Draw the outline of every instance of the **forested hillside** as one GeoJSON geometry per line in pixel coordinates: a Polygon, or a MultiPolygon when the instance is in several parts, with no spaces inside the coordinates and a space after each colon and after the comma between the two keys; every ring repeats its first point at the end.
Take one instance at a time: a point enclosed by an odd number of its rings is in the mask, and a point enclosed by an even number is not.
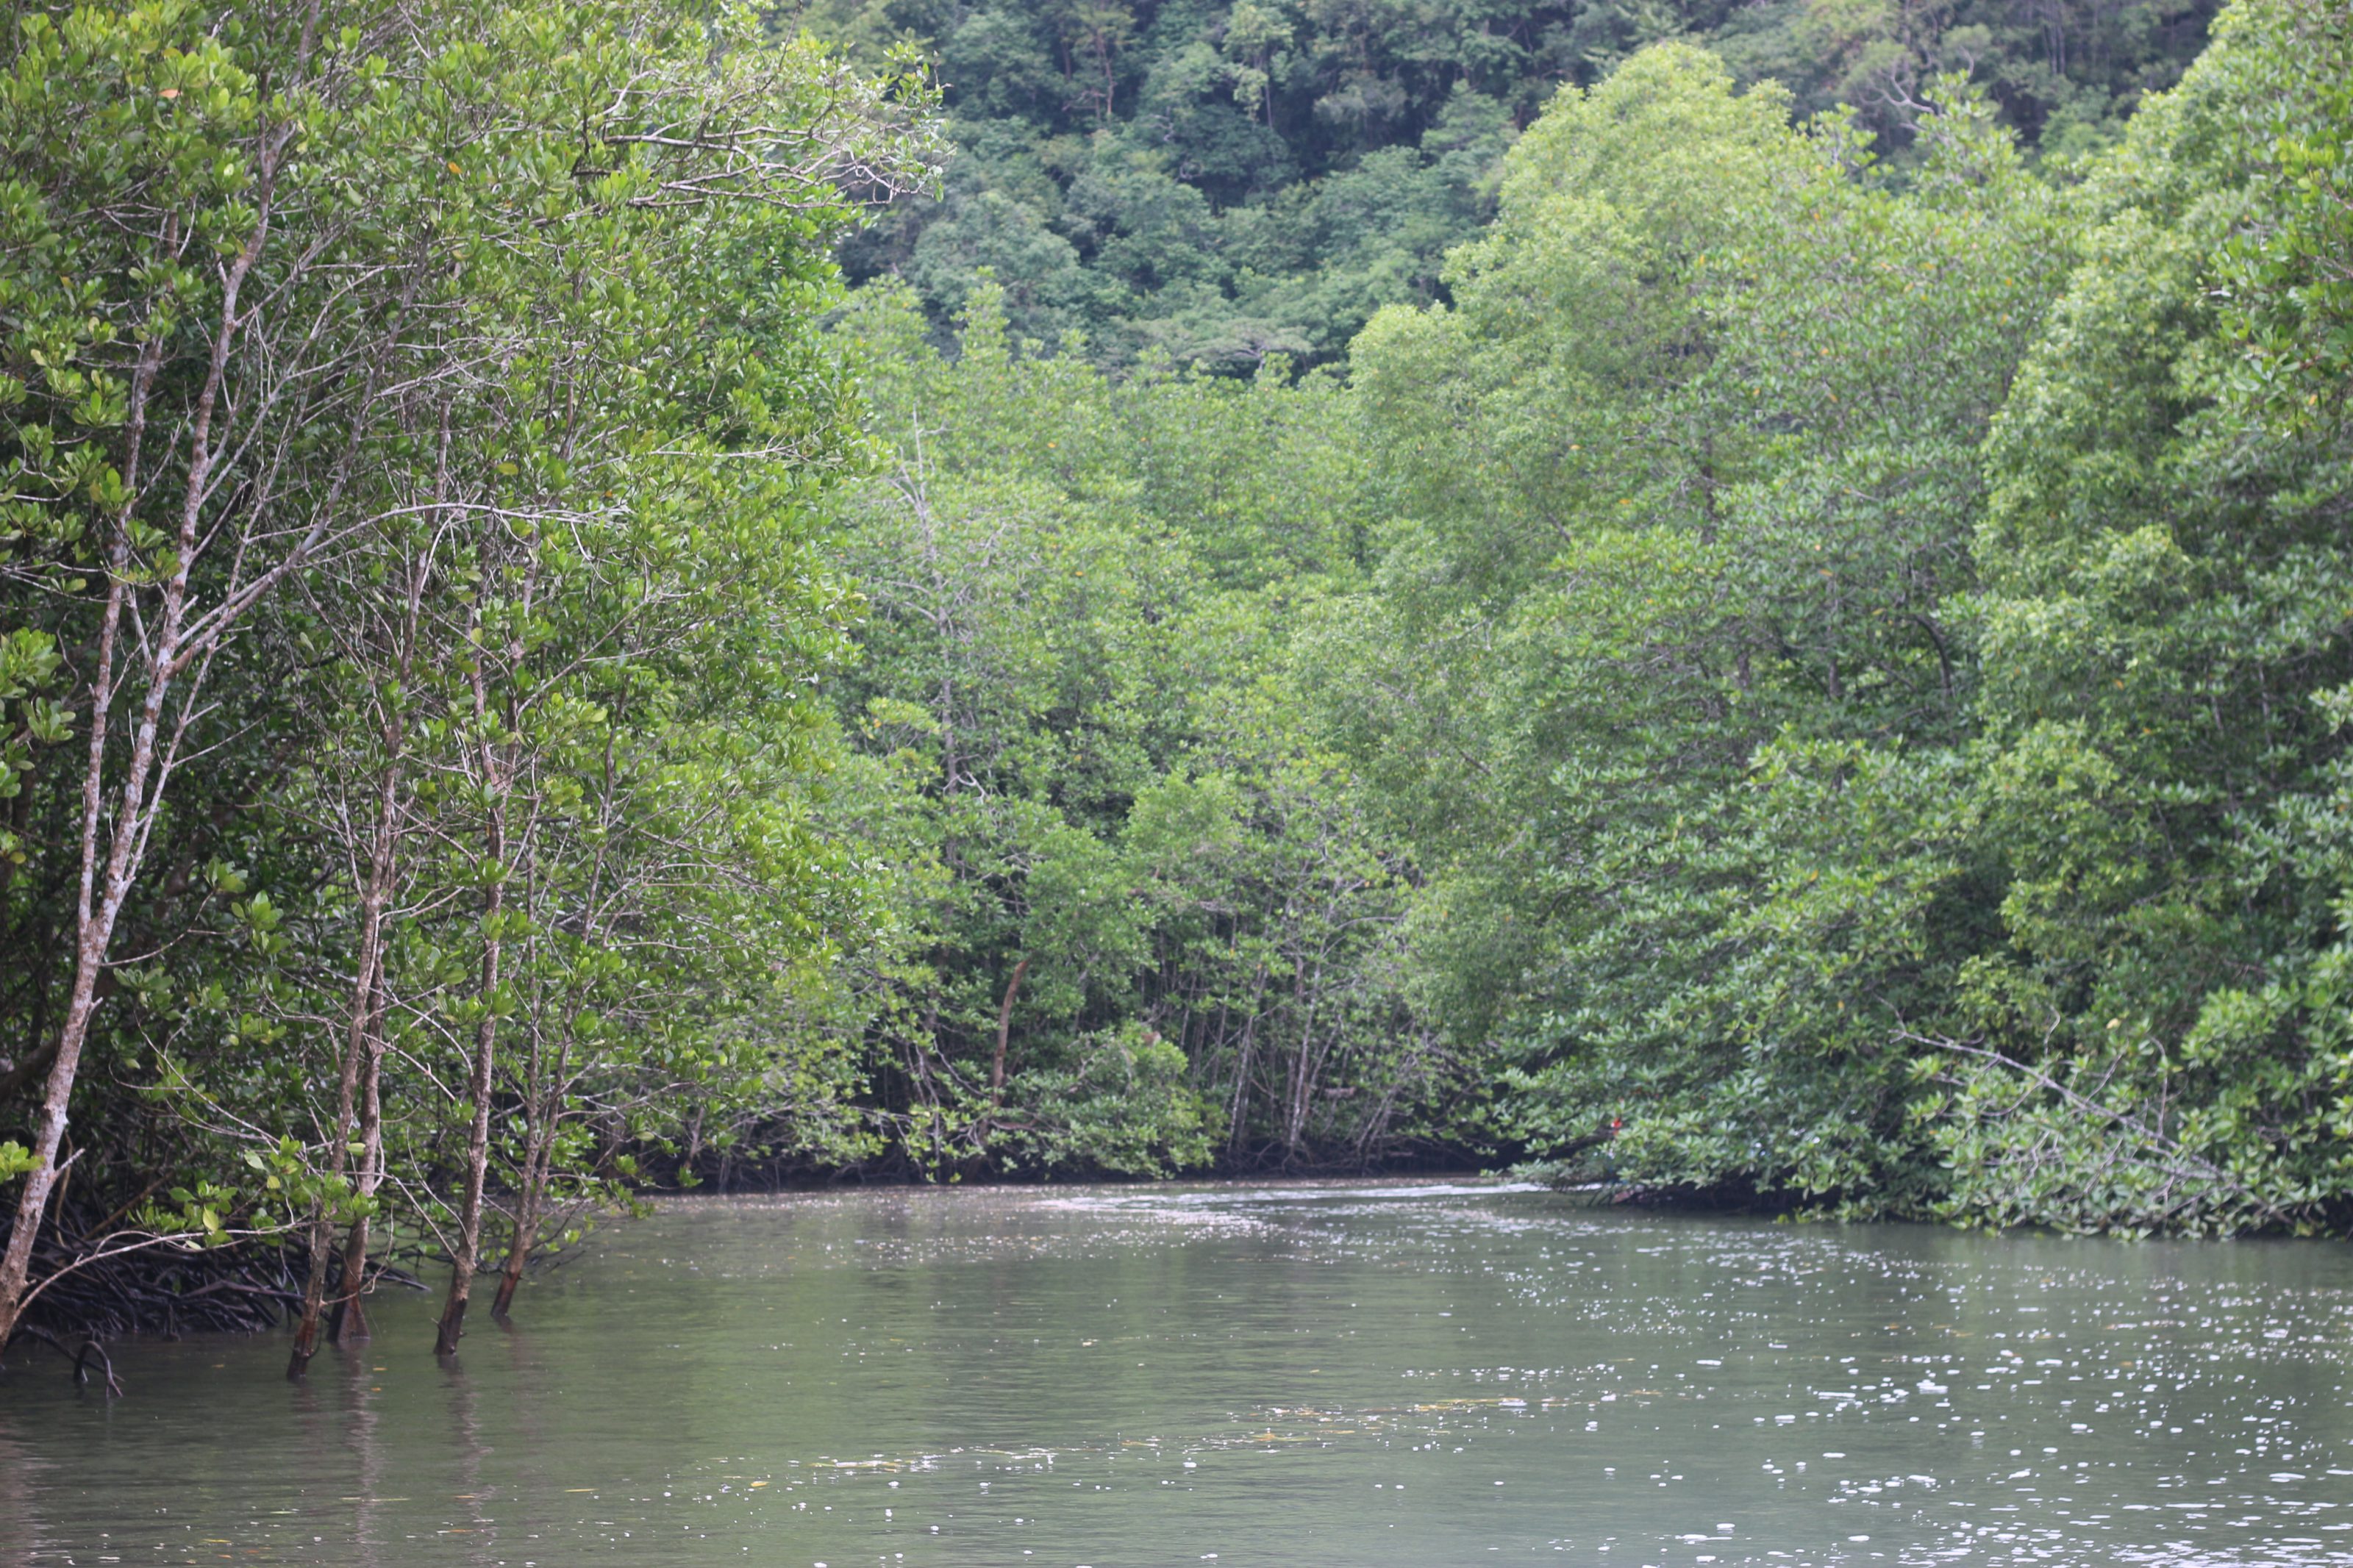
{"type": "Polygon", "coordinates": [[[1799,116],[1850,104],[1886,156],[1907,163],[1926,85],[1941,70],[1968,71],[2030,150],[2064,157],[2110,143],[2144,92],[2169,87],[2203,45],[2215,0],[809,0],[796,19],[877,59],[892,42],[936,58],[956,150],[938,199],[901,205],[844,251],[852,279],[894,276],[913,286],[934,328],[945,329],[986,277],[1001,286],[1013,333],[1053,343],[1077,331],[1098,363],[1118,365],[1155,346],[1184,363],[1244,373],[1277,351],[1311,363],[1335,361],[1377,308],[1440,298],[1446,253],[1493,216],[1503,155],[1564,85],[1589,89],[1644,46],[1678,38],[1709,47],[1743,87],[1770,78],[1788,88],[1799,116]]]}
{"type": "Polygon", "coordinates": [[[10,1194],[0,1328],[301,1321],[296,1369],[386,1268],[449,1265],[443,1348],[488,1269],[503,1313],[533,1258],[638,1190],[849,1175],[938,1180],[1486,1163],[1828,1212],[2119,1230],[2342,1229],[2353,1216],[2353,22],[2327,0],[2238,0],[2167,91],[2205,16],[2144,5],[2008,10],[1127,11],[818,14],[842,46],[658,0],[359,8],[160,4],[14,16],[0,90],[0,1175],[10,1194]],[[899,33],[941,51],[939,92],[899,33]]]}

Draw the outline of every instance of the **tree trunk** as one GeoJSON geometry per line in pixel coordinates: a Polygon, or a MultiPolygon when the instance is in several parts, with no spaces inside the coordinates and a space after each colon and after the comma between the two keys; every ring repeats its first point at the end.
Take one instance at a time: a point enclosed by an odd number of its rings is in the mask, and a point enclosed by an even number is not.
{"type": "MultiPolygon", "coordinates": [[[[556,1134],[571,1084],[570,1063],[578,1037],[579,1019],[590,998],[576,982],[565,996],[552,1065],[542,1060],[543,1033],[534,1026],[526,1101],[532,1112],[515,1228],[492,1307],[493,1318],[505,1321],[536,1241],[550,1182],[556,1134]]],[[[612,742],[608,732],[604,759],[599,818],[604,827],[580,907],[583,935],[609,930],[602,913],[602,900],[616,816],[616,773],[612,742]]]]}
{"type": "MultiPolygon", "coordinates": [[[[332,1170],[339,1176],[353,1139],[353,1089],[359,1087],[359,1167],[356,1196],[362,1201],[343,1251],[343,1282],[327,1331],[330,1340],[369,1337],[361,1300],[368,1248],[367,1203],[380,1187],[382,1141],[380,1086],[387,989],[385,982],[384,926],[399,865],[401,788],[406,763],[404,706],[413,668],[423,604],[438,547],[438,535],[431,535],[410,557],[393,662],[390,702],[378,696],[384,758],[379,775],[360,924],[360,976],[353,994],[349,1040],[343,1067],[332,1170]]],[[[290,1376],[299,1374],[316,1347],[327,1228],[322,1215],[312,1235],[312,1283],[308,1287],[290,1376]]],[[[433,496],[437,507],[447,500],[450,431],[445,405],[438,433],[433,496]]]]}
{"type": "Polygon", "coordinates": [[[384,1173],[380,1084],[385,1048],[385,999],[380,988],[372,1013],[361,1098],[359,1140],[362,1146],[356,1194],[359,1203],[343,1252],[341,1289],[328,1330],[332,1342],[344,1343],[371,1338],[363,1301],[370,1242],[369,1204],[380,1188],[384,1173]]]}
{"type": "Polygon", "coordinates": [[[1300,1040],[1291,1071],[1290,1091],[1285,1110],[1284,1164],[1287,1169],[1296,1156],[1304,1135],[1316,1077],[1311,1054],[1315,1016],[1321,998],[1322,966],[1319,962],[1312,987],[1308,981],[1303,962],[1294,982],[1294,1002],[1303,1011],[1300,1040]]]}
{"type": "MultiPolygon", "coordinates": [[[[36,1127],[33,1157],[5,1253],[0,1255],[0,1348],[13,1335],[27,1297],[33,1245],[55,1185],[72,1093],[118,919],[140,864],[171,767],[157,768],[165,708],[175,681],[202,643],[188,641],[185,615],[191,563],[199,548],[199,526],[217,447],[213,441],[212,422],[239,323],[238,293],[268,237],[274,160],[264,158],[254,229],[228,267],[207,370],[192,411],[174,569],[165,583],[150,644],[143,616],[137,621],[144,688],[125,773],[109,814],[105,776],[115,682],[114,663],[132,593],[132,552],[130,534],[148,398],[163,356],[160,339],[143,347],[134,376],[126,431],[125,500],[118,512],[108,552],[108,596],[97,641],[83,788],[74,978],[36,1127]],[[109,831],[100,880],[100,837],[102,821],[109,831]]],[[[214,609],[215,637],[227,621],[226,602],[214,609]]],[[[176,750],[177,732],[164,748],[176,750]]]]}
{"type": "MultiPolygon", "coordinates": [[[[353,1139],[355,1106],[364,1072],[369,1079],[369,1100],[375,1100],[373,1068],[381,1058],[372,1048],[371,1029],[382,987],[383,923],[392,879],[400,764],[396,748],[382,768],[376,803],[376,821],[366,882],[362,895],[359,973],[353,986],[329,1160],[329,1177],[339,1182],[346,1170],[353,1139]]],[[[332,1243],[332,1215],[323,1196],[313,1205],[310,1243],[310,1269],[288,1372],[290,1379],[301,1377],[318,1347],[332,1243]]],[[[347,1300],[356,1295],[357,1277],[349,1275],[341,1298],[347,1300]]],[[[390,726],[396,746],[398,729],[396,719],[390,726]]],[[[364,1264],[364,1240],[359,1261],[364,1264]]]]}
{"type": "Polygon", "coordinates": [[[513,1234],[491,1310],[494,1318],[504,1321],[509,1316],[511,1306],[536,1240],[548,1173],[547,1167],[552,1152],[552,1138],[535,1138],[533,1148],[527,1158],[525,1181],[519,1197],[513,1234]]]}
{"type": "Polygon", "coordinates": [[[564,1035],[554,1061],[553,1076],[542,1082],[541,1045],[535,1037],[531,1057],[530,1125],[526,1138],[522,1184],[512,1238],[491,1310],[494,1318],[505,1321],[535,1243],[552,1163],[556,1118],[565,1090],[570,1051],[570,1032],[576,1019],[576,1007],[568,1007],[563,1022],[564,1035]]]}
{"type": "MultiPolygon", "coordinates": [[[[363,893],[359,973],[353,987],[346,1040],[339,1078],[336,1114],[330,1134],[328,1173],[331,1185],[341,1181],[349,1161],[357,1097],[376,984],[375,968],[380,960],[384,860],[389,857],[379,854],[372,863],[369,884],[363,893]]],[[[330,1265],[333,1256],[332,1212],[327,1193],[313,1199],[309,1236],[309,1270],[287,1373],[290,1380],[302,1377],[319,1345],[330,1265]]],[[[395,784],[388,766],[378,804],[388,814],[395,784]]],[[[380,846],[384,828],[381,818],[378,834],[380,846]]]]}
{"type": "MultiPolygon", "coordinates": [[[[486,665],[487,648],[472,661],[471,683],[483,784],[491,799],[484,830],[484,861],[489,878],[482,925],[484,939],[479,990],[481,1015],[478,1022],[469,1091],[471,1111],[464,1183],[459,1208],[458,1243],[453,1251],[451,1279],[437,1332],[436,1354],[454,1355],[459,1342],[480,1248],[481,1207],[486,1181],[502,949],[507,849],[506,815],[511,782],[499,762],[497,739],[491,726],[486,665]]],[[[520,665],[520,649],[512,663],[520,665]]]]}
{"type": "Polygon", "coordinates": [[[494,878],[486,900],[485,936],[479,993],[483,1011],[477,1028],[469,1092],[472,1110],[464,1185],[459,1207],[458,1244],[453,1253],[451,1279],[437,1332],[436,1354],[446,1356],[456,1353],[479,1255],[481,1206],[486,1182],[490,1121],[502,941],[499,921],[502,909],[504,837],[498,812],[494,811],[487,846],[494,878]]]}
{"type": "Polygon", "coordinates": [[[1250,1075],[1254,1068],[1256,1030],[1263,1015],[1263,998],[1268,976],[1264,963],[1260,963],[1253,977],[1250,1012],[1244,1023],[1235,1068],[1234,1087],[1229,1111],[1228,1160],[1238,1160],[1246,1137],[1246,1117],[1250,1104],[1250,1075]]]}
{"type": "Polygon", "coordinates": [[[992,1110],[1000,1106],[1007,1062],[1011,1009],[1029,961],[1025,957],[1017,962],[1003,996],[990,1079],[992,1110]]]}

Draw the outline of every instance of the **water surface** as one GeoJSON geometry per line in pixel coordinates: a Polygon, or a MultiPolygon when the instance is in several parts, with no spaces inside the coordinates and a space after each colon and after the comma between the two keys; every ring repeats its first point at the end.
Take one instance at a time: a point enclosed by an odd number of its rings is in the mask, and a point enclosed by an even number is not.
{"type": "Polygon", "coordinates": [[[322,1355],[303,1386],[281,1381],[284,1340],[216,1338],[117,1346],[124,1400],[72,1391],[55,1359],[20,1349],[0,1385],[0,1557],[37,1563],[712,1564],[902,1568],[1479,1564],[1533,1558],[1605,1564],[2353,1563],[2353,1252],[2329,1243],[2125,1244],[1591,1210],[1558,1194],[1472,1184],[1312,1185],[934,1191],[681,1202],[601,1235],[580,1259],[527,1285],[512,1330],[478,1321],[455,1365],[436,1364],[427,1300],[386,1300],[372,1344],[322,1355]]]}

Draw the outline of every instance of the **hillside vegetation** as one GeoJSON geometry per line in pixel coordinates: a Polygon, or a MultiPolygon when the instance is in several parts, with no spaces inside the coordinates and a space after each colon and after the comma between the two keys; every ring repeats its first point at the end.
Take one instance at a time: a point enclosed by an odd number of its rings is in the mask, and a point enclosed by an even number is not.
{"type": "Polygon", "coordinates": [[[1564,86],[1590,89],[1641,47],[1676,38],[1712,49],[1742,88],[1769,78],[1787,88],[1800,118],[1846,104],[1899,169],[1917,162],[1913,130],[1937,72],[1968,71],[2031,151],[2067,157],[2111,144],[2145,92],[2171,86],[2203,45],[2214,0],[812,0],[797,22],[877,58],[892,42],[936,58],[955,148],[939,198],[900,206],[844,252],[853,279],[890,275],[912,285],[934,329],[947,327],[986,277],[999,284],[1012,332],[1052,343],[1077,331],[1098,363],[1120,364],[1154,347],[1182,363],[1246,371],[1276,352],[1303,363],[1334,362],[1377,309],[1441,298],[1445,256],[1494,215],[1503,155],[1564,86]]]}

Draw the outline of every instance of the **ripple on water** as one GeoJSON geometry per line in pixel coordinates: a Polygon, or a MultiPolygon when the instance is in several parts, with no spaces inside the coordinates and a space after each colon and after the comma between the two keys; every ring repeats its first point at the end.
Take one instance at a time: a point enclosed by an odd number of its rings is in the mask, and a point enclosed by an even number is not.
{"type": "Polygon", "coordinates": [[[1455,1181],[884,1193],[683,1202],[604,1235],[580,1261],[529,1287],[511,1333],[482,1325],[450,1372],[427,1356],[428,1303],[387,1301],[375,1344],[322,1361],[308,1387],[288,1390],[272,1342],[126,1345],[116,1355],[132,1397],[111,1409],[19,1367],[0,1388],[0,1550],[29,1562],[908,1564],[1467,1564],[1532,1553],[1599,1563],[2353,1563],[2353,1421],[2345,1394],[2353,1270],[2342,1249],[2294,1244],[2126,1245],[1607,1211],[1532,1188],[1455,1181]]]}

